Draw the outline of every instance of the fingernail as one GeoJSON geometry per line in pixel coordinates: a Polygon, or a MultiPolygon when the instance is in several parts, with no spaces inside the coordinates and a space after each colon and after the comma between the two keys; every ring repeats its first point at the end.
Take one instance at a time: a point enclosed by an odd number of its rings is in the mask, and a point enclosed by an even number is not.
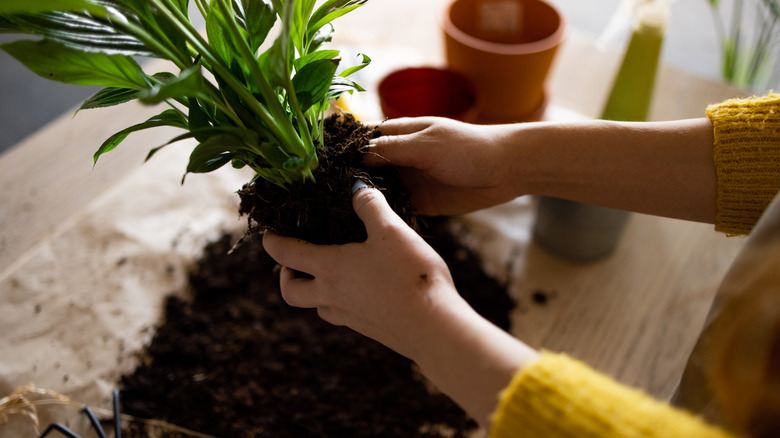
{"type": "Polygon", "coordinates": [[[352,186],[351,193],[354,196],[360,189],[367,188],[370,186],[364,182],[364,181],[360,179],[356,179],[352,186]]]}
{"type": "Polygon", "coordinates": [[[377,145],[379,141],[378,138],[370,138],[368,142],[367,147],[373,147],[377,145]]]}

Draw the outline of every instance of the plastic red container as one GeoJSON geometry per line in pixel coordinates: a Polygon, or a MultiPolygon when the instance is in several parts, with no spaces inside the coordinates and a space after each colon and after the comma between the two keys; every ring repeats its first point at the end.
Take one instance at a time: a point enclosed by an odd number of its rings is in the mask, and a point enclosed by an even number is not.
{"type": "Polygon", "coordinates": [[[378,90],[381,108],[387,118],[433,116],[445,117],[466,122],[474,122],[479,112],[480,99],[476,87],[472,81],[462,74],[450,70],[430,67],[419,67],[402,69],[391,73],[380,82],[378,90]]]}

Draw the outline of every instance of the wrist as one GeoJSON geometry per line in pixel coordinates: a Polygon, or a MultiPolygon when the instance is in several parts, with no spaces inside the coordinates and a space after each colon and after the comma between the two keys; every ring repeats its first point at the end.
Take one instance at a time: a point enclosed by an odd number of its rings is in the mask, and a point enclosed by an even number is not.
{"type": "Polygon", "coordinates": [[[504,172],[501,178],[505,185],[511,192],[513,198],[525,195],[536,194],[543,190],[546,181],[553,179],[552,170],[547,162],[551,160],[547,157],[554,151],[549,147],[553,126],[544,122],[536,123],[521,123],[506,125],[497,142],[500,146],[500,151],[498,155],[499,165],[504,172]]]}
{"type": "Polygon", "coordinates": [[[439,303],[441,307],[426,319],[421,329],[421,340],[411,358],[417,363],[423,373],[437,388],[450,397],[483,426],[487,426],[490,417],[498,403],[500,392],[507,387],[518,371],[538,359],[538,353],[480,316],[458,295],[456,300],[439,303]]]}

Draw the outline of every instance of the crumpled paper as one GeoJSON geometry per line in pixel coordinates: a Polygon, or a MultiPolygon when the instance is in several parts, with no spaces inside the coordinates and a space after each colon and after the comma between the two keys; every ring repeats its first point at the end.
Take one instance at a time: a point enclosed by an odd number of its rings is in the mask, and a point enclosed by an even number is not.
{"type": "MultiPolygon", "coordinates": [[[[132,371],[137,363],[136,355],[150,339],[161,316],[164,296],[185,290],[187,268],[194,262],[207,242],[227,231],[235,231],[238,237],[246,227],[245,219],[239,219],[237,190],[251,178],[250,174],[227,167],[211,174],[189,174],[182,186],[181,181],[191,146],[178,145],[165,150],[112,187],[80,214],[70,220],[0,273],[0,352],[0,399],[27,384],[66,396],[69,400],[99,408],[111,408],[110,395],[121,375],[132,371]]],[[[33,416],[18,414],[5,417],[0,413],[0,437],[37,436],[33,416]]]]}

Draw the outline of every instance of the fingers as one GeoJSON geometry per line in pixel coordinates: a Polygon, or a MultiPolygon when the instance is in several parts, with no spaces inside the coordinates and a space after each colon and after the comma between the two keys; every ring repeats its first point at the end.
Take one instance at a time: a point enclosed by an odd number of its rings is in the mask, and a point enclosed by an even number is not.
{"type": "Polygon", "coordinates": [[[414,118],[401,118],[388,120],[378,126],[378,130],[382,133],[383,136],[404,135],[420,131],[425,129],[434,123],[435,118],[431,117],[416,117],[414,118]]]}
{"type": "Polygon", "coordinates": [[[388,204],[383,194],[378,190],[373,188],[365,187],[357,190],[353,196],[353,208],[358,216],[364,224],[369,237],[374,236],[382,230],[387,224],[396,222],[401,220],[388,204]]]}
{"type": "MultiPolygon", "coordinates": [[[[290,306],[323,309],[329,307],[335,291],[345,286],[344,277],[339,275],[340,271],[356,268],[365,257],[364,253],[357,251],[360,247],[344,245],[338,246],[316,245],[297,239],[280,236],[268,230],[263,237],[263,245],[267,253],[281,265],[280,282],[282,297],[290,306]],[[308,273],[311,277],[303,276],[299,273],[308,273]]],[[[357,185],[353,200],[354,209],[365,225],[369,235],[381,238],[383,233],[387,233],[387,224],[393,224],[407,228],[405,223],[395,214],[380,191],[376,189],[357,185]]],[[[326,321],[334,323],[335,319],[330,318],[326,321]]]]}
{"type": "Polygon", "coordinates": [[[263,237],[263,245],[267,253],[282,266],[280,273],[280,286],[282,297],[286,303],[294,307],[309,308],[317,308],[322,306],[324,297],[319,291],[321,287],[318,277],[320,270],[320,260],[330,258],[328,247],[314,245],[298,239],[283,237],[267,230],[263,237]]]}
{"type": "Polygon", "coordinates": [[[385,165],[406,166],[412,166],[416,164],[419,158],[418,148],[416,148],[414,133],[409,134],[395,135],[384,135],[371,140],[365,154],[364,159],[365,164],[369,166],[381,166],[385,165]]]}
{"type": "Polygon", "coordinates": [[[280,284],[281,294],[284,301],[291,306],[303,308],[316,308],[322,305],[321,298],[316,291],[316,285],[312,278],[302,278],[299,273],[283,265],[280,274],[280,284]]]}
{"type": "Polygon", "coordinates": [[[368,166],[381,166],[391,164],[398,166],[408,166],[415,163],[415,154],[411,146],[415,140],[415,134],[425,130],[435,123],[436,118],[428,117],[420,118],[404,118],[389,120],[378,127],[382,135],[370,141],[368,150],[364,160],[368,166]]]}
{"type": "Polygon", "coordinates": [[[263,247],[269,255],[281,265],[297,271],[315,275],[315,261],[312,252],[315,246],[307,242],[297,239],[280,236],[270,231],[266,231],[263,237],[263,247]]]}

